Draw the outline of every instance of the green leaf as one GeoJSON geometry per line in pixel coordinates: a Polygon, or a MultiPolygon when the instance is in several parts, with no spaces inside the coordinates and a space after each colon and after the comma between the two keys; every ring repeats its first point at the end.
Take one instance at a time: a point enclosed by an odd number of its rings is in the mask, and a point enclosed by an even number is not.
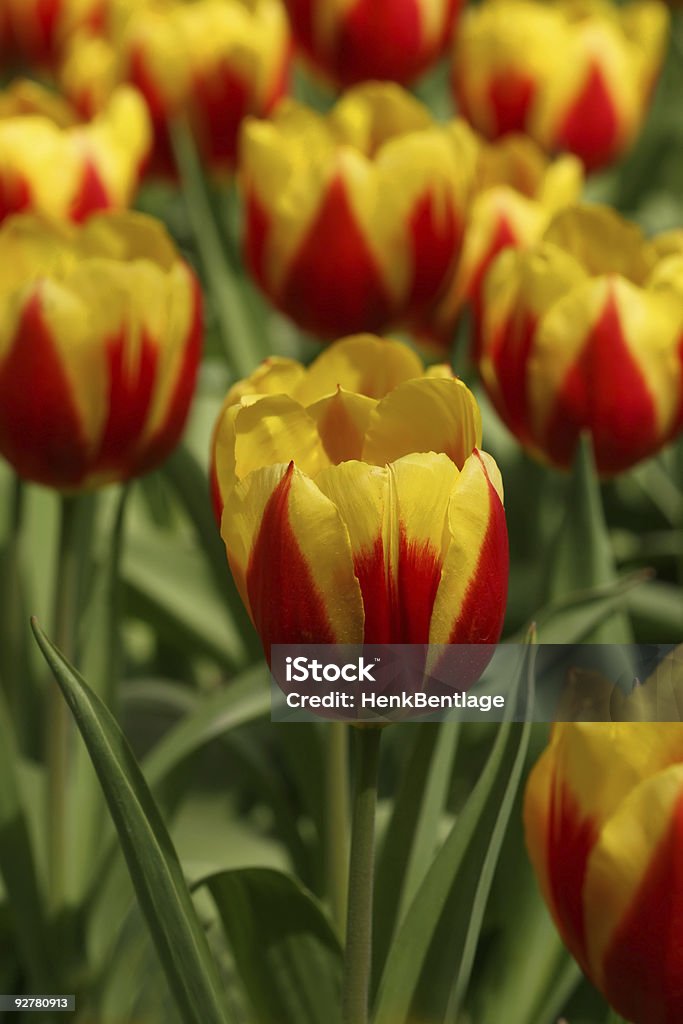
{"type": "Polygon", "coordinates": [[[545,1000],[540,1010],[533,1018],[533,1024],[545,1024],[556,1019],[579,984],[583,976],[582,972],[578,965],[565,950],[563,950],[562,965],[552,984],[545,1000]]]}
{"type": "Polygon", "coordinates": [[[342,961],[341,950],[331,925],[314,899],[290,877],[269,869],[246,869],[220,873],[203,880],[213,896],[241,979],[253,1007],[255,1024],[337,1024],[340,1020],[342,961]]]}
{"type": "MultiPolygon", "coordinates": [[[[140,696],[147,702],[161,703],[181,712],[183,716],[152,749],[141,765],[146,779],[158,801],[161,788],[172,772],[188,758],[212,740],[225,737],[230,731],[267,714],[270,706],[267,670],[262,663],[240,675],[210,696],[201,697],[184,687],[155,680],[142,685],[140,696]]],[[[110,839],[104,845],[94,870],[90,898],[93,903],[92,920],[105,920],[104,934],[98,929],[106,947],[115,941],[128,907],[127,895],[120,879],[123,868],[118,858],[115,840],[106,828],[103,836],[110,839]]],[[[97,957],[107,960],[99,939],[97,957]]],[[[137,694],[141,687],[131,685],[130,689],[137,694]]]]}
{"type": "Polygon", "coordinates": [[[629,594],[628,599],[629,610],[638,627],[640,642],[662,642],[662,639],[676,641],[683,633],[683,600],[679,586],[661,581],[652,581],[647,585],[629,594]]]}
{"type": "Polygon", "coordinates": [[[190,755],[212,740],[241,725],[267,715],[270,709],[269,671],[263,663],[248,670],[212,695],[198,700],[194,710],[169,731],[156,745],[142,763],[147,783],[153,788],[160,784],[169,773],[190,755]]]}
{"type": "Polygon", "coordinates": [[[425,723],[403,727],[405,738],[413,740],[412,749],[404,769],[382,845],[377,859],[373,935],[373,963],[376,978],[385,959],[394,930],[411,901],[438,845],[440,820],[443,814],[459,733],[459,722],[441,724],[425,723]]]}
{"type": "Polygon", "coordinates": [[[196,246],[199,254],[208,294],[217,322],[225,356],[238,377],[246,377],[251,373],[260,360],[269,354],[267,341],[257,327],[238,280],[226,257],[224,242],[218,230],[218,222],[212,210],[205,177],[189,126],[183,116],[169,123],[170,136],[174,154],[180,173],[183,192],[196,246]]]}
{"type": "Polygon", "coordinates": [[[0,688],[0,868],[13,918],[14,930],[22,962],[36,990],[49,990],[51,973],[49,952],[46,947],[47,925],[42,895],[39,884],[28,824],[24,813],[16,768],[18,759],[11,722],[3,694],[0,688]]]}
{"type": "MultiPolygon", "coordinates": [[[[108,707],[114,708],[120,671],[119,608],[120,591],[118,574],[127,490],[122,489],[117,499],[106,559],[96,572],[88,607],[84,616],[81,667],[93,690],[108,707]]],[[[97,854],[104,836],[105,806],[100,786],[85,748],[80,745],[74,751],[71,782],[68,795],[69,822],[67,832],[70,849],[67,859],[67,891],[73,904],[79,904],[89,885],[97,854]]]]}
{"type": "Polygon", "coordinates": [[[202,560],[172,532],[165,534],[157,530],[139,529],[128,531],[122,563],[122,575],[129,589],[130,606],[172,643],[194,651],[203,651],[231,671],[244,666],[247,661],[247,652],[241,637],[202,560]]]}
{"type": "MultiPolygon", "coordinates": [[[[468,986],[495,870],[499,858],[521,780],[531,732],[531,719],[534,703],[534,681],[535,647],[532,647],[527,658],[524,723],[520,729],[515,728],[511,746],[511,767],[506,779],[492,829],[489,835],[484,836],[480,849],[476,842],[468,852],[468,859],[474,863],[478,877],[469,915],[467,915],[462,900],[458,899],[458,911],[463,916],[468,916],[468,922],[462,945],[458,944],[451,962],[458,965],[456,977],[443,1020],[445,1024],[456,1024],[462,1001],[468,986]]],[[[450,915],[446,912],[444,916],[447,923],[450,915]]]]}
{"type": "Polygon", "coordinates": [[[207,565],[213,576],[218,593],[226,600],[238,632],[245,639],[250,655],[260,657],[260,642],[238,593],[228,566],[225,549],[211,506],[209,480],[196,458],[186,447],[180,446],[164,464],[162,471],[174,489],[193,526],[207,565]]]}
{"type": "Polygon", "coordinates": [[[25,504],[25,484],[20,478],[7,470],[0,477],[0,518],[3,508],[7,510],[7,522],[2,530],[2,545],[0,549],[0,621],[2,625],[2,642],[0,646],[0,685],[4,687],[12,717],[18,743],[21,748],[30,750],[33,746],[31,739],[39,724],[42,705],[41,695],[32,674],[28,651],[30,643],[26,605],[25,583],[22,572],[22,547],[21,538],[25,504]]]}
{"type": "MultiPolygon", "coordinates": [[[[630,606],[633,591],[640,587],[639,594],[644,592],[643,584],[652,577],[647,569],[613,581],[609,584],[588,589],[575,591],[553,601],[538,611],[534,618],[538,634],[538,642],[544,644],[568,644],[589,642],[600,628],[626,605],[630,606]]],[[[526,629],[511,639],[520,643],[526,629]]]]}
{"type": "MultiPolygon", "coordinates": [[[[583,433],[579,444],[568,490],[565,516],[553,547],[546,593],[549,601],[560,599],[574,591],[587,590],[611,584],[617,579],[614,561],[602,505],[600,485],[595,466],[590,435],[583,433]]],[[[583,639],[598,643],[632,643],[632,632],[626,614],[614,613],[607,621],[595,628],[590,636],[583,639]]]]}
{"type": "MultiPolygon", "coordinates": [[[[445,904],[468,890],[460,885],[461,872],[467,867],[467,854],[471,843],[477,840],[478,830],[488,830],[489,836],[495,827],[500,803],[500,786],[507,784],[515,764],[515,754],[520,742],[520,727],[514,729],[515,735],[511,738],[512,727],[508,718],[500,725],[490,755],[475,787],[424,878],[399,928],[389,953],[379,986],[374,1024],[394,1024],[407,1018],[428,956],[435,953],[433,943],[443,917],[445,904]]],[[[507,709],[510,715],[515,704],[520,681],[519,675],[511,688],[507,709]]],[[[464,942],[463,927],[455,941],[464,942]]],[[[455,962],[451,962],[451,980],[455,971],[455,962]]],[[[520,671],[526,671],[526,657],[520,671]]],[[[452,915],[449,924],[454,935],[452,915]]]]}
{"type": "Polygon", "coordinates": [[[32,627],[39,646],[71,710],[91,757],[116,827],[135,890],[179,1010],[186,1024],[225,1024],[226,1018],[218,974],[169,835],[136,761],[125,738],[109,711],[49,640],[33,619],[32,627]]]}

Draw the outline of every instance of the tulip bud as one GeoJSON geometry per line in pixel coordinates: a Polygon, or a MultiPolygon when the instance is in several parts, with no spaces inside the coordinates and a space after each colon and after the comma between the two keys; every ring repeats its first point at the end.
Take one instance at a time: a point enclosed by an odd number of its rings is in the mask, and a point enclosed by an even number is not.
{"type": "Polygon", "coordinates": [[[485,136],[493,139],[510,132],[527,132],[550,153],[563,149],[578,155],[590,170],[611,163],[629,148],[642,125],[664,56],[668,22],[667,8],[656,0],[647,0],[618,6],[594,0],[579,6],[572,0],[566,0],[550,5],[533,0],[489,0],[466,10],[456,43],[454,63],[454,87],[460,111],[485,136]]]}
{"type": "Polygon", "coordinates": [[[99,115],[89,122],[81,123],[68,103],[32,81],[18,81],[0,96],[0,220],[13,213],[31,211],[62,220],[80,221],[96,210],[125,208],[133,200],[142,166],[151,142],[149,119],[142,98],[128,86],[117,89],[99,115]]]}
{"type": "Polygon", "coordinates": [[[326,0],[284,0],[297,42],[316,69],[338,86],[346,87],[367,80],[390,80],[405,84],[432,65],[444,51],[450,42],[462,0],[357,0],[351,3],[330,3],[326,0]]]}
{"type": "Polygon", "coordinates": [[[472,393],[443,366],[424,371],[419,357],[401,343],[363,335],[336,342],[306,369],[292,360],[271,359],[229,393],[215,429],[213,452],[214,495],[228,558],[235,581],[268,654],[271,643],[496,643],[502,627],[508,576],[507,538],[500,475],[493,459],[481,450],[481,415],[472,393]]]}
{"type": "Polygon", "coordinates": [[[326,338],[368,329],[378,330],[428,308],[442,288],[458,253],[474,164],[473,143],[463,135],[454,140],[449,129],[435,123],[428,109],[395,85],[375,83],[350,90],[325,118],[291,101],[282,102],[269,122],[251,120],[246,123],[241,154],[241,175],[246,204],[246,261],[257,282],[275,305],[304,329],[326,338]]]}
{"type": "MultiPolygon", "coordinates": [[[[524,814],[528,849],[544,897],[563,940],[593,983],[623,1018],[635,1024],[668,1024],[683,1019],[683,965],[679,953],[682,941],[678,883],[683,847],[680,822],[683,799],[683,723],[661,721],[556,723],[549,745],[532,771],[527,785],[524,814]]],[[[666,676],[665,690],[671,695],[675,674],[679,696],[683,679],[682,648],[677,649],[654,674],[666,676]]],[[[641,689],[663,685],[650,679],[641,689]]]]}
{"type": "Polygon", "coordinates": [[[44,222],[30,215],[9,218],[0,229],[0,264],[4,269],[0,286],[0,451],[21,477],[64,490],[76,490],[127,479],[152,469],[168,455],[180,438],[192,396],[201,347],[201,311],[199,286],[186,264],[179,258],[163,227],[139,213],[93,215],[82,228],[44,222]]]}
{"type": "Polygon", "coordinates": [[[558,213],[538,243],[525,251],[506,250],[495,260],[485,282],[480,329],[482,344],[480,369],[486,389],[506,425],[535,456],[565,469],[572,463],[579,436],[584,429],[591,433],[598,471],[604,475],[619,473],[658,451],[680,428],[681,384],[680,340],[683,328],[683,296],[660,281],[662,261],[654,244],[646,242],[639,230],[605,207],[574,207],[558,213]]]}

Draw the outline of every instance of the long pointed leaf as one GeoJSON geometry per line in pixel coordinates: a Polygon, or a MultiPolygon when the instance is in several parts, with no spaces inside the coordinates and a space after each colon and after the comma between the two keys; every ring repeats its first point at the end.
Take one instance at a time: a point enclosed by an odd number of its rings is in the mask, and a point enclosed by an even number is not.
{"type": "Polygon", "coordinates": [[[413,748],[406,764],[377,863],[373,935],[373,958],[374,972],[379,972],[384,964],[392,935],[401,918],[401,912],[411,903],[415,889],[427,868],[438,843],[438,822],[441,816],[458,738],[459,724],[455,722],[446,724],[426,723],[410,726],[410,732],[414,734],[413,748]]]}
{"type": "MultiPolygon", "coordinates": [[[[119,565],[127,491],[123,488],[117,498],[106,558],[97,571],[84,620],[81,667],[93,690],[113,710],[120,670],[119,619],[119,565]]],[[[67,891],[72,895],[72,902],[77,905],[87,891],[99,848],[104,837],[103,827],[106,811],[100,786],[85,748],[79,745],[74,752],[71,783],[68,806],[70,815],[68,833],[71,850],[68,859],[67,891]]]]}
{"type": "Polygon", "coordinates": [[[49,988],[50,960],[45,944],[47,929],[43,903],[28,826],[23,809],[16,770],[17,755],[10,717],[0,688],[0,874],[4,881],[11,910],[21,959],[37,990],[49,988]]]}
{"type": "Polygon", "coordinates": [[[204,880],[214,899],[241,979],[253,1007],[255,1024],[337,1024],[340,1020],[342,963],[341,950],[331,925],[314,899],[292,879],[285,875],[269,869],[245,869],[220,873],[204,880]]]}
{"type": "Polygon", "coordinates": [[[39,646],[71,710],[88,750],[102,786],[138,898],[179,1010],[186,1024],[227,1024],[218,974],[171,839],[127,741],[109,711],[49,640],[33,619],[32,627],[39,646]]]}
{"type": "Polygon", "coordinates": [[[519,733],[519,739],[492,831],[485,851],[463,942],[455,957],[455,961],[458,965],[456,978],[444,1019],[444,1024],[457,1024],[461,1004],[468,985],[493,879],[517,793],[521,780],[531,732],[531,719],[534,697],[534,680],[535,648],[531,648],[527,662],[525,713],[524,723],[519,733]]]}
{"type": "MultiPolygon", "coordinates": [[[[394,1024],[407,1018],[424,966],[442,917],[444,906],[454,889],[470,845],[477,833],[478,826],[489,805],[491,795],[509,760],[508,752],[511,724],[509,717],[499,727],[493,747],[479,780],[429,869],[413,901],[400,926],[388,956],[379,987],[373,1024],[394,1024]]],[[[520,681],[518,676],[511,690],[508,707],[510,713],[515,703],[520,681]]]]}

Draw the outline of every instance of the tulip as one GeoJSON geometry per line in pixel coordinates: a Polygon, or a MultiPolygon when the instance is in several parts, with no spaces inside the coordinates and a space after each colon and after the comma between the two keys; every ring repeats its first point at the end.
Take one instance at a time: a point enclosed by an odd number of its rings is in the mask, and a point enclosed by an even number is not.
{"type": "Polygon", "coordinates": [[[241,175],[246,204],[246,261],[254,277],[273,303],[304,329],[325,338],[366,330],[379,330],[429,307],[442,289],[458,253],[467,201],[471,188],[474,159],[471,138],[435,123],[428,110],[396,85],[373,83],[350,90],[325,118],[291,101],[283,101],[269,122],[250,120],[245,125],[241,155],[241,175]]]}
{"type": "MultiPolygon", "coordinates": [[[[657,721],[556,723],[549,744],[529,776],[524,811],[528,850],[545,900],[563,940],[590,979],[621,1016],[634,1024],[675,1024],[683,1018],[682,900],[678,885],[683,847],[679,812],[683,801],[683,723],[657,721]]],[[[681,648],[667,657],[666,674],[677,674],[680,694],[681,648]]]]}
{"type": "Polygon", "coordinates": [[[0,264],[4,269],[0,286],[0,451],[21,477],[70,492],[123,480],[152,469],[173,450],[182,431],[193,392],[201,344],[200,292],[194,276],[177,254],[164,229],[151,218],[131,213],[94,214],[82,227],[42,221],[31,214],[9,218],[0,229],[0,264]]]}
{"type": "Polygon", "coordinates": [[[58,62],[71,37],[81,30],[99,31],[103,26],[109,0],[1,0],[4,10],[0,15],[0,19],[4,17],[8,32],[20,55],[30,63],[53,68],[58,62]]]}
{"type": "MultiPolygon", "coordinates": [[[[663,233],[652,241],[659,257],[651,282],[654,290],[674,296],[683,302],[683,229],[663,233]]],[[[683,329],[679,337],[678,352],[679,370],[678,374],[680,403],[678,415],[674,423],[671,433],[673,439],[683,430],[683,329]]]]}
{"type": "Polygon", "coordinates": [[[462,0],[354,0],[350,3],[331,3],[327,0],[285,0],[297,43],[314,67],[338,86],[345,87],[370,79],[390,80],[405,84],[430,67],[446,49],[451,40],[462,0]]]}
{"type": "Polygon", "coordinates": [[[502,627],[508,575],[507,537],[500,474],[492,458],[481,450],[481,415],[472,393],[443,366],[424,371],[420,359],[401,343],[363,335],[336,342],[306,369],[294,360],[271,358],[229,393],[214,432],[213,486],[229,563],[243,600],[268,654],[271,643],[496,643],[502,627]]]}
{"type": "Polygon", "coordinates": [[[134,4],[120,0],[110,18],[106,39],[81,36],[75,39],[61,70],[61,86],[81,110],[93,111],[117,82],[126,81],[136,86],[145,98],[155,129],[154,170],[170,173],[175,169],[168,134],[168,120],[182,114],[188,117],[203,160],[216,170],[231,170],[235,158],[240,124],[246,115],[265,116],[285,91],[289,69],[290,39],[286,16],[279,0],[258,0],[250,5],[238,0],[199,0],[189,5],[178,0],[134,4]]]}
{"type": "MultiPolygon", "coordinates": [[[[550,161],[530,138],[520,135],[510,135],[493,144],[480,143],[475,175],[476,193],[470,205],[460,259],[455,266],[445,293],[428,317],[427,333],[443,343],[450,344],[458,318],[467,304],[472,307],[475,326],[480,316],[482,287],[487,272],[495,257],[505,248],[530,246],[538,240],[554,214],[561,208],[578,200],[583,182],[582,167],[576,157],[566,155],[550,161]]],[[[479,349],[475,345],[475,358],[479,349]]]]}
{"type": "Polygon", "coordinates": [[[668,23],[667,8],[656,0],[644,0],[622,6],[595,0],[580,4],[573,0],[566,0],[550,5],[534,0],[487,0],[465,12],[455,48],[454,88],[461,113],[485,136],[492,139],[510,132],[526,132],[548,151],[567,150],[579,156],[590,170],[612,163],[630,147],[642,125],[664,56],[668,23]]]}
{"type": "Polygon", "coordinates": [[[35,83],[21,80],[0,95],[0,220],[13,213],[31,211],[59,219],[80,221],[96,210],[125,208],[135,195],[141,168],[151,142],[149,122],[144,103],[134,90],[123,86],[114,92],[102,113],[88,123],[80,123],[70,105],[35,83]]]}
{"type": "Polygon", "coordinates": [[[570,467],[581,431],[591,433],[598,471],[604,475],[617,474],[656,452],[676,433],[681,399],[680,339],[683,327],[683,295],[662,281],[663,258],[636,228],[605,207],[572,207],[558,213],[538,243],[525,251],[508,249],[497,257],[486,278],[482,305],[480,370],[487,390],[503,421],[534,456],[561,468],[570,467]]]}

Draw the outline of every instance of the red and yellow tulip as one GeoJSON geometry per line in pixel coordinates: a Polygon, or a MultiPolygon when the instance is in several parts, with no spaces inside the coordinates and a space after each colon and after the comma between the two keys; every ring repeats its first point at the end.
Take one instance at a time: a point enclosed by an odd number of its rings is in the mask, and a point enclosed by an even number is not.
{"type": "Polygon", "coordinates": [[[440,293],[459,251],[466,206],[472,184],[475,153],[471,136],[436,123],[427,109],[396,85],[373,83],[350,90],[325,118],[292,101],[282,102],[269,122],[250,120],[245,125],[241,155],[241,175],[246,204],[246,261],[257,282],[275,305],[306,330],[325,338],[366,330],[378,330],[428,307],[440,293]]]}
{"type": "Polygon", "coordinates": [[[582,168],[577,158],[567,154],[551,161],[530,138],[522,135],[511,135],[493,144],[480,142],[475,176],[476,192],[469,208],[461,254],[445,293],[429,316],[428,334],[445,344],[450,342],[458,319],[466,303],[472,306],[475,326],[478,321],[481,307],[481,292],[486,273],[494,259],[503,249],[527,247],[538,240],[554,214],[563,207],[576,202],[579,198],[583,182],[582,168]]]}
{"type": "Polygon", "coordinates": [[[285,0],[297,43],[316,69],[338,86],[346,87],[367,80],[390,80],[405,84],[432,65],[446,49],[451,40],[462,0],[338,0],[285,0]]]}
{"type": "Polygon", "coordinates": [[[18,81],[0,96],[0,220],[13,213],[31,211],[62,220],[81,221],[96,210],[125,208],[133,199],[143,164],[151,143],[150,125],[144,102],[135,90],[125,87],[116,90],[101,113],[90,122],[81,123],[68,103],[32,81],[18,81]]]}
{"type": "MultiPolygon", "coordinates": [[[[550,743],[531,773],[526,792],[525,815],[527,846],[543,895],[564,941],[590,979],[622,1017],[634,1024],[675,1024],[683,1018],[683,889],[679,884],[683,845],[681,810],[683,806],[683,723],[676,721],[562,722],[553,727],[550,743]]],[[[670,655],[657,674],[678,675],[679,717],[683,663],[681,648],[670,655]]],[[[654,685],[651,679],[638,689],[646,691],[654,685]]],[[[671,679],[665,688],[671,693],[671,679]]]]}
{"type": "Polygon", "coordinates": [[[668,14],[665,5],[655,0],[641,0],[621,6],[601,0],[559,0],[551,5],[536,0],[488,0],[464,13],[456,44],[453,75],[455,92],[461,113],[485,136],[492,139],[510,132],[527,132],[549,152],[564,150],[577,154],[590,170],[614,161],[632,144],[642,124],[663,59],[667,38],[668,14]]]}
{"type": "Polygon", "coordinates": [[[403,344],[362,334],[330,345],[307,369],[292,360],[272,358],[229,393],[214,434],[213,474],[216,504],[222,512],[221,530],[233,576],[268,653],[271,643],[496,643],[502,627],[508,576],[507,538],[500,475],[493,459],[481,450],[480,411],[470,391],[443,366],[424,371],[420,359],[403,344]]]}
{"type": "Polygon", "coordinates": [[[656,245],[645,240],[639,230],[605,207],[572,207],[558,213],[538,243],[526,250],[506,250],[494,260],[483,290],[480,369],[485,386],[502,419],[522,443],[539,458],[564,469],[571,464],[581,431],[591,433],[598,470],[606,475],[620,472],[658,451],[680,429],[681,383],[680,341],[683,328],[683,289],[678,292],[664,272],[666,260],[658,254],[656,245]]]}
{"type": "Polygon", "coordinates": [[[18,52],[22,58],[32,64],[51,67],[56,65],[72,37],[81,30],[98,31],[103,27],[110,0],[0,0],[0,20],[6,24],[8,34],[12,41],[13,56],[18,52]]]}
{"type": "Polygon", "coordinates": [[[170,172],[174,165],[168,136],[167,121],[180,113],[188,116],[202,157],[213,169],[224,170],[232,168],[236,153],[239,129],[244,116],[266,116],[286,89],[291,45],[286,15],[279,0],[202,0],[192,3],[170,0],[157,3],[120,0],[112,8],[106,38],[80,36],[75,40],[61,70],[62,87],[76,105],[87,113],[98,108],[115,83],[128,82],[136,86],[145,98],[154,124],[156,145],[153,169],[170,172]]]}
{"type": "Polygon", "coordinates": [[[199,286],[159,223],[138,213],[95,214],[81,227],[44,222],[29,214],[8,219],[0,231],[0,451],[21,477],[64,490],[89,488],[146,472],[166,457],[180,438],[192,396],[201,347],[201,311],[199,286]]]}
{"type": "MultiPolygon", "coordinates": [[[[652,286],[656,291],[669,294],[683,301],[683,228],[661,234],[652,240],[658,256],[658,261],[652,279],[652,286]]],[[[672,431],[672,438],[683,430],[683,327],[680,334],[678,348],[680,409],[672,431]]]]}

